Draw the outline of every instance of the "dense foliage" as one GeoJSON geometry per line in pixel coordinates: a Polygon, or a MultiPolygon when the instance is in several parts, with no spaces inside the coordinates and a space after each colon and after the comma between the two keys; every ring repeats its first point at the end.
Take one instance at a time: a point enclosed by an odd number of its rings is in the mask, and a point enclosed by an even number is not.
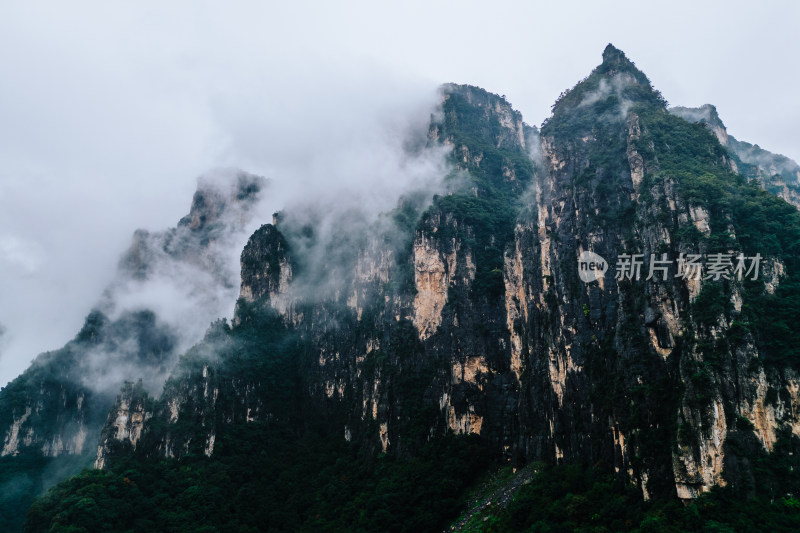
{"type": "Polygon", "coordinates": [[[637,489],[602,471],[571,466],[545,466],[530,484],[524,486],[506,508],[492,507],[472,517],[464,531],[493,533],[529,531],[534,532],[597,532],[626,531],[676,533],[681,532],[781,532],[797,531],[800,526],[800,501],[791,495],[772,499],[763,496],[746,500],[736,496],[731,489],[718,488],[687,505],[675,500],[644,501],[637,489]]]}
{"type": "MultiPolygon", "coordinates": [[[[440,125],[442,132],[455,147],[452,155],[455,165],[465,173],[455,175],[466,178],[460,189],[451,194],[434,197],[433,208],[454,217],[458,224],[458,235],[443,234],[439,237],[444,240],[457,236],[459,241],[473,251],[476,273],[472,288],[472,295],[475,300],[487,299],[491,302],[499,303],[503,290],[503,259],[506,246],[513,238],[514,223],[523,204],[522,194],[534,176],[534,164],[517,137],[501,123],[498,109],[508,108],[513,117],[521,122],[521,118],[502,97],[472,86],[449,86],[443,106],[444,120],[440,125]]],[[[523,125],[526,134],[535,135],[535,129],[523,125]]]]}
{"type": "MultiPolygon", "coordinates": [[[[738,452],[752,464],[754,474],[747,482],[724,488],[717,488],[687,504],[674,498],[645,501],[637,488],[600,469],[575,466],[555,466],[539,465],[537,474],[516,493],[512,501],[505,507],[494,503],[472,516],[464,530],[475,532],[594,532],[627,531],[672,533],[685,532],[791,532],[800,529],[800,501],[796,496],[800,491],[800,440],[788,434],[781,436],[772,454],[766,454],[750,432],[740,432],[729,436],[732,445],[740,448],[738,452]]],[[[736,470],[736,464],[728,464],[728,470],[736,470]]]]}
{"type": "Polygon", "coordinates": [[[363,457],[345,440],[325,438],[309,433],[298,437],[291,428],[264,424],[250,424],[234,428],[221,440],[213,459],[191,454],[179,460],[139,461],[130,459],[119,462],[110,471],[86,471],[51,490],[30,508],[26,531],[118,531],[406,531],[411,532],[440,530],[459,510],[460,499],[467,484],[488,464],[483,447],[476,439],[452,437],[430,443],[414,459],[400,460],[389,456],[363,457]]]}
{"type": "Polygon", "coordinates": [[[25,511],[37,497],[50,487],[62,480],[79,472],[90,465],[92,457],[66,455],[54,458],[46,457],[33,451],[27,450],[18,455],[3,457],[0,461],[0,531],[9,532],[21,530],[25,519],[25,511]]]}
{"type": "Polygon", "coordinates": [[[666,102],[660,92],[652,88],[646,75],[641,71],[618,50],[609,45],[604,53],[604,61],[586,78],[570,89],[562,93],[553,106],[553,114],[542,125],[542,134],[561,140],[572,141],[585,135],[608,123],[619,123],[625,120],[629,108],[633,105],[639,105],[662,109],[666,107],[666,102]]]}
{"type": "MultiPolygon", "coordinates": [[[[422,438],[410,453],[376,456],[356,442],[347,443],[339,431],[334,437],[328,428],[341,428],[333,411],[328,418],[306,410],[300,397],[303,380],[311,375],[303,366],[306,345],[274,311],[239,301],[236,327],[220,320],[211,327],[204,341],[184,355],[174,375],[164,387],[167,392],[181,385],[206,368],[219,385],[218,408],[232,400],[234,393],[223,384],[235,382],[244,388],[257,381],[265,410],[277,414],[265,421],[242,424],[219,424],[213,457],[204,456],[201,436],[209,429],[202,404],[185,406],[177,422],[168,428],[173,438],[189,437],[188,454],[176,460],[166,460],[122,446],[110,447],[110,468],[105,471],[87,471],[56,486],[30,508],[26,530],[35,531],[275,531],[328,530],[355,531],[433,531],[441,528],[459,512],[462,494],[468,485],[491,461],[485,446],[477,437],[446,437],[427,439],[415,389],[424,390],[414,380],[415,373],[399,374],[398,385],[407,393],[397,412],[407,443],[418,433],[422,438]]],[[[414,328],[404,321],[392,332],[386,350],[403,352],[409,360],[417,342],[414,328]]],[[[138,449],[145,450],[155,447],[164,421],[154,418],[138,449]]],[[[156,407],[151,399],[145,399],[149,410],[156,407]]],[[[370,365],[385,364],[380,360],[371,360],[370,365]]]]}
{"type": "MultiPolygon", "coordinates": [[[[646,185],[658,180],[672,179],[677,183],[683,195],[692,205],[704,208],[710,215],[710,232],[705,236],[690,224],[673,233],[673,241],[693,242],[707,253],[743,253],[750,258],[759,253],[762,258],[758,280],[746,279],[742,285],[743,308],[736,320],[735,334],[740,337],[746,333],[754,336],[768,364],[800,366],[800,330],[794,326],[800,321],[800,212],[792,205],[759,187],[757,183],[733,173],[724,163],[726,152],[711,132],[700,123],[691,123],[660,110],[637,108],[647,133],[637,147],[646,153],[655,151],[659,162],[659,172],[646,177],[646,185]],[[778,286],[772,292],[765,290],[765,283],[768,279],[778,286]],[[782,269],[783,275],[773,278],[776,268],[782,269]]],[[[695,318],[700,324],[708,324],[723,312],[728,311],[731,283],[724,281],[724,292],[719,284],[708,284],[693,307],[695,318]]]]}
{"type": "Polygon", "coordinates": [[[61,349],[41,354],[25,372],[3,388],[0,397],[0,427],[11,427],[15,420],[25,419],[18,429],[18,455],[10,454],[0,458],[0,531],[18,531],[24,519],[23,511],[45,489],[91,464],[96,451],[94,444],[117,390],[106,393],[86,386],[86,379],[102,379],[102,372],[88,364],[83,355],[92,352],[105,354],[106,369],[114,367],[115,362],[124,359],[154,368],[168,364],[176,344],[173,334],[148,311],[127,312],[113,321],[98,311],[93,311],[87,318],[80,332],[61,349]],[[77,425],[85,431],[83,454],[63,454],[53,457],[42,454],[41,446],[52,446],[57,454],[57,447],[74,438],[80,439],[73,428],[77,425]],[[61,442],[36,442],[42,435],[61,434],[61,442]]]}
{"type": "MultiPolygon", "coordinates": [[[[193,454],[178,460],[145,461],[126,459],[107,471],[86,471],[54,488],[30,508],[26,531],[430,531],[439,531],[463,509],[468,496],[480,500],[486,487],[468,487],[492,466],[476,437],[451,437],[429,443],[416,458],[402,460],[389,456],[365,457],[346,442],[309,433],[299,437],[288,427],[253,424],[232,429],[221,441],[213,459],[193,454]]],[[[765,453],[749,432],[729,435],[732,445],[740,447],[740,455],[752,463],[754,475],[749,481],[713,491],[686,505],[673,498],[644,501],[640,490],[601,468],[537,465],[537,473],[516,492],[508,505],[488,505],[469,519],[465,531],[495,532],[516,531],[586,532],[633,531],[649,532],[710,531],[796,531],[800,524],[800,502],[792,494],[800,493],[800,440],[787,434],[781,436],[772,454],[765,453]]]]}

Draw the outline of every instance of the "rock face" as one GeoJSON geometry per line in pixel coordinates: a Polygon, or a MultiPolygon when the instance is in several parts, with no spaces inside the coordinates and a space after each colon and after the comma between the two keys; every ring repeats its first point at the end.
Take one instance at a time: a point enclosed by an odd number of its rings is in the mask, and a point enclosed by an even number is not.
{"type": "MultiPolygon", "coordinates": [[[[276,313],[285,336],[301,343],[299,389],[303,393],[292,408],[324,420],[337,435],[346,435],[374,451],[410,450],[432,436],[448,432],[480,434],[511,457],[517,381],[509,371],[507,352],[509,341],[503,293],[504,246],[512,242],[516,207],[505,209],[532,185],[533,167],[526,144],[536,134],[502,98],[469,86],[447,86],[443,91],[443,120],[430,124],[429,141],[432,147],[442,143],[453,146],[455,172],[476,172],[485,176],[480,181],[463,185],[453,194],[434,197],[432,206],[401,205],[389,227],[370,231],[340,254],[342,242],[313,244],[325,252],[308,251],[316,236],[306,228],[293,225],[290,217],[263,226],[252,235],[241,256],[242,282],[233,333],[258,323],[258,312],[276,313]],[[471,144],[465,134],[467,123],[479,126],[483,145],[471,144]]],[[[145,428],[144,440],[152,442],[153,453],[175,456],[206,442],[202,451],[210,453],[212,438],[230,424],[286,418],[262,377],[230,373],[217,354],[205,361],[202,355],[191,355],[176,372],[183,377],[170,380],[155,408],[152,427],[166,427],[166,431],[145,428]],[[204,430],[196,434],[183,423],[190,419],[204,430]]],[[[252,348],[230,347],[212,349],[215,354],[230,349],[242,354],[252,348]]],[[[114,435],[113,425],[107,426],[107,434],[114,435]]]]}
{"type": "MultiPolygon", "coordinates": [[[[203,340],[182,358],[156,401],[138,387],[126,387],[107,418],[95,466],[103,469],[121,453],[152,458],[214,453],[231,429],[255,422],[316,429],[358,444],[368,453],[412,454],[422,443],[449,433],[478,435],[492,452],[518,465],[533,461],[600,465],[639,486],[644,498],[667,495],[690,499],[714,486],[745,480],[749,467],[736,443],[753,442],[766,454],[786,435],[800,436],[799,385],[791,356],[792,332],[785,325],[772,329],[782,342],[774,343],[755,310],[779,306],[791,314],[797,260],[788,237],[761,238],[756,225],[770,213],[782,216],[787,228],[800,227],[797,210],[734,175],[743,160],[728,150],[732,141],[722,129],[711,130],[668,113],[663,98],[624,53],[609,45],[599,66],[573,89],[561,95],[540,131],[525,124],[504,98],[470,86],[446,85],[428,132],[428,147],[450,146],[452,169],[448,191],[416,203],[405,200],[379,224],[354,230],[344,217],[330,225],[340,230],[331,238],[288,212],[254,232],[241,255],[242,280],[233,324],[215,323],[203,340]],[[707,263],[699,276],[690,275],[690,256],[726,255],[733,268],[738,255],[764,258],[759,280],[714,276],[707,263]],[[603,260],[603,274],[586,283],[578,274],[584,251],[603,260]],[[639,267],[626,272],[623,257],[639,267]]],[[[5,447],[15,448],[32,410],[15,410],[5,447]]],[[[187,227],[208,222],[192,215],[187,227]]]]}
{"type": "Polygon", "coordinates": [[[125,447],[127,451],[135,450],[138,443],[141,438],[144,425],[152,415],[147,405],[148,399],[140,381],[136,385],[129,383],[125,384],[114,406],[110,409],[107,421],[98,448],[98,454],[94,464],[95,468],[102,469],[105,465],[105,452],[113,446],[119,447],[125,447]]]}
{"type": "Polygon", "coordinates": [[[240,298],[250,304],[262,301],[267,301],[281,313],[286,313],[288,309],[289,284],[292,278],[292,268],[287,254],[288,250],[285,240],[273,225],[266,224],[251,236],[241,256],[241,280],[240,298]]]}
{"type": "MultiPolygon", "coordinates": [[[[699,308],[712,281],[680,275],[674,262],[658,271],[656,259],[709,252],[709,239],[722,229],[731,239],[732,251],[742,250],[728,213],[717,212],[681,182],[681,165],[697,165],[691,154],[677,152],[662,132],[683,128],[712,155],[701,162],[710,171],[728,173],[736,159],[719,144],[732,142],[720,126],[710,134],[670,115],[648,80],[620,51],[610,46],[593,74],[559,99],[539,136],[502,98],[468,86],[444,86],[442,119],[430,124],[429,141],[451,146],[454,169],[471,177],[463,189],[440,197],[417,216],[412,235],[398,246],[377,235],[354,247],[348,275],[331,258],[314,265],[292,250],[299,231],[287,224],[265,225],[252,236],[242,255],[242,283],[234,330],[252,323],[254,307],[276,313],[287,337],[301,341],[298,404],[335,434],[359,441],[372,451],[408,451],[421,439],[448,432],[479,434],[498,453],[518,463],[534,460],[604,464],[640,487],[645,498],[661,493],[690,498],[725,482],[729,435],[751,435],[770,451],[783,427],[799,436],[796,372],[782,365],[766,366],[760,343],[748,333],[731,340],[745,290],[739,281],[729,280],[723,289],[733,307],[699,308]],[[577,258],[588,250],[614,264],[619,254],[642,254],[641,277],[616,276],[613,267],[591,284],[579,280],[577,258]],[[315,298],[308,274],[337,270],[337,290],[315,298]]],[[[215,437],[228,424],[288,417],[255,377],[230,375],[224,361],[208,360],[170,382],[153,415],[163,423],[149,429],[153,453],[171,456],[193,449],[212,455],[215,437]],[[190,416],[201,431],[180,430],[180,419],[190,416]]],[[[781,284],[781,260],[774,258],[772,279],[781,284]]],[[[105,432],[113,439],[119,431],[111,416],[105,432]]]]}

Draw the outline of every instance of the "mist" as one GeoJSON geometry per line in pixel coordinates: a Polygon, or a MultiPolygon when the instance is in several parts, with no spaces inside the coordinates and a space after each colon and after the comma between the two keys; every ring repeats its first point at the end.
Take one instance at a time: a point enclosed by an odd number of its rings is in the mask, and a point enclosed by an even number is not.
{"type": "MultiPolygon", "coordinates": [[[[346,69],[314,56],[264,57],[256,64],[248,53],[228,62],[203,47],[205,65],[170,71],[183,57],[167,45],[162,66],[151,72],[139,72],[139,86],[123,87],[95,72],[105,86],[101,94],[78,95],[88,80],[64,79],[78,98],[67,105],[56,92],[38,95],[52,107],[53,117],[23,116],[18,122],[43,137],[27,146],[31,153],[0,148],[0,153],[9,164],[0,174],[0,321],[6,329],[0,344],[0,384],[13,379],[41,352],[60,347],[78,332],[85,317],[117,275],[117,263],[138,227],[154,232],[172,227],[187,213],[198,177],[215,168],[241,168],[272,180],[255,217],[222,249],[231,282],[216,287],[206,275],[165,261],[146,285],[122,287],[115,293],[118,309],[151,308],[185,333],[186,344],[196,341],[213,318],[231,315],[238,292],[238,257],[250,233],[288,203],[318,199],[327,206],[367,205],[371,216],[395,203],[399,194],[424,177],[426,161],[403,161],[407,133],[420,128],[423,135],[438,99],[437,84],[384,72],[367,63],[346,69]],[[109,108],[119,110],[131,105],[116,126],[96,119],[109,108]],[[157,117],[150,106],[170,114],[157,117]],[[208,304],[198,316],[198,301],[208,304]]],[[[48,81],[32,79],[14,84],[20,92],[48,81]]],[[[126,50],[141,62],[144,56],[154,50],[126,50]]],[[[3,125],[0,138],[12,137],[11,128],[3,125]]],[[[112,46],[125,43],[106,34],[112,46]]],[[[101,60],[93,68],[108,66],[101,60]]]]}
{"type": "MultiPolygon", "coordinates": [[[[468,2],[458,6],[412,2],[390,7],[369,3],[268,5],[249,1],[217,6],[196,2],[113,4],[94,2],[37,4],[12,0],[0,5],[0,325],[0,386],[19,374],[39,352],[59,347],[75,335],[88,312],[117,277],[117,264],[138,227],[154,233],[174,226],[187,212],[198,177],[218,168],[238,168],[273,180],[262,211],[251,224],[268,222],[272,211],[315,198],[328,198],[341,208],[349,202],[366,208],[365,221],[393,205],[399,195],[440,172],[438,157],[416,159],[403,155],[404,134],[427,122],[441,82],[471,83],[506,96],[531,125],[541,123],[558,94],[592,71],[608,41],[622,49],[674,106],[714,103],[734,136],[790,157],[800,158],[799,108],[793,93],[799,78],[780,51],[796,51],[793,35],[800,8],[794,5],[763,7],[735,2],[724,7],[674,2],[654,8],[623,1],[613,9],[593,4],[576,13],[571,7],[505,2],[491,8],[503,16],[487,17],[484,5],[468,2]]],[[[169,289],[153,285],[154,301],[167,315],[181,317],[184,311],[167,309],[169,289]]],[[[230,316],[234,289],[218,297],[222,314],[230,316]]]]}
{"type": "Polygon", "coordinates": [[[613,95],[619,101],[617,112],[612,114],[606,113],[605,119],[613,121],[624,121],[627,119],[629,110],[635,103],[624,95],[625,89],[635,83],[631,77],[626,75],[618,74],[611,77],[611,83],[607,82],[605,78],[601,79],[599,84],[596,90],[588,92],[578,105],[578,108],[590,106],[613,95]]]}

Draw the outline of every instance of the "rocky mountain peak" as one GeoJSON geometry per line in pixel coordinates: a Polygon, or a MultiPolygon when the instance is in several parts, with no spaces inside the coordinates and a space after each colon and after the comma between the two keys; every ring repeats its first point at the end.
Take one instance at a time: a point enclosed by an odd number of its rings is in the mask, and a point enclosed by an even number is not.
{"type": "Polygon", "coordinates": [[[553,115],[542,125],[542,134],[546,136],[554,135],[563,139],[567,137],[594,138],[598,129],[619,129],[625,122],[628,117],[628,113],[638,107],[653,110],[662,110],[666,108],[666,103],[659,91],[653,89],[647,76],[628,59],[623,52],[609,44],[603,52],[603,62],[573,88],[563,92],[553,106],[553,115]]]}
{"type": "MultiPolygon", "coordinates": [[[[288,294],[289,284],[292,278],[292,268],[288,254],[288,246],[284,237],[273,224],[264,224],[251,236],[241,255],[241,282],[240,297],[250,304],[266,298],[270,304],[281,312],[286,312],[288,305],[288,294]]],[[[240,318],[238,312],[235,321],[240,318]]],[[[237,311],[242,309],[238,306],[237,311]]]]}
{"type": "Polygon", "coordinates": [[[705,104],[697,108],[692,108],[677,106],[670,108],[670,112],[690,122],[699,122],[707,125],[716,136],[723,146],[728,146],[728,136],[726,128],[717,111],[716,107],[711,104],[705,104]]]}
{"type": "Polygon", "coordinates": [[[613,76],[619,73],[626,73],[632,76],[633,80],[637,83],[645,85],[649,85],[649,81],[642,71],[638,69],[632,61],[628,59],[624,52],[608,43],[602,54],[603,63],[595,69],[595,73],[605,74],[609,76],[613,76]]]}
{"type": "Polygon", "coordinates": [[[523,122],[521,113],[513,108],[503,95],[499,95],[478,87],[451,83],[442,86],[444,116],[442,122],[436,121],[430,125],[429,138],[435,141],[441,140],[446,144],[454,144],[457,151],[463,151],[464,144],[455,131],[468,131],[490,145],[524,150],[526,146],[526,136],[532,128],[523,122]]]}
{"type": "Polygon", "coordinates": [[[212,243],[229,242],[232,236],[243,230],[254,214],[253,210],[268,182],[265,178],[238,170],[233,172],[221,171],[199,177],[189,213],[180,219],[176,227],[166,231],[153,233],[140,229],[134,233],[132,244],[119,262],[122,280],[132,279],[143,280],[149,277],[160,262],[177,260],[200,265],[205,269],[216,272],[219,268],[213,264],[216,260],[210,252],[212,243]]]}
{"type": "Polygon", "coordinates": [[[190,213],[179,222],[180,226],[187,225],[192,231],[198,231],[219,220],[225,215],[232,215],[237,218],[257,199],[259,193],[265,186],[267,182],[265,178],[237,170],[233,179],[225,178],[221,179],[216,174],[204,176],[198,179],[198,186],[192,201],[190,213]]]}
{"type": "Polygon", "coordinates": [[[609,43],[605,48],[602,55],[603,59],[603,64],[613,67],[620,67],[633,66],[633,65],[621,49],[616,48],[613,44],[609,43]]]}
{"type": "Polygon", "coordinates": [[[800,208],[800,164],[782,155],[773,153],[758,146],[737,139],[729,133],[715,106],[711,104],[705,104],[696,108],[678,106],[670,107],[669,112],[689,122],[703,124],[716,136],[720,144],[727,149],[729,155],[728,162],[731,170],[756,182],[764,189],[777,195],[796,207],[800,208]]]}

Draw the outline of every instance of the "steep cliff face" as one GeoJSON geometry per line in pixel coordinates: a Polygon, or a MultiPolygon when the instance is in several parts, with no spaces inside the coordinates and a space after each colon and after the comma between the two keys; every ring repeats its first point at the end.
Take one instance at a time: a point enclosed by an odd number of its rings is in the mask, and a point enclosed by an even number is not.
{"type": "Polygon", "coordinates": [[[659,284],[614,280],[614,267],[618,253],[653,253],[670,243],[668,225],[650,221],[641,197],[646,194],[676,203],[675,194],[669,182],[649,190],[645,177],[656,170],[638,108],[661,108],[660,96],[651,89],[647,80],[618,50],[607,48],[602,66],[559,100],[541,133],[544,169],[529,212],[520,217],[506,271],[508,322],[517,347],[512,356],[522,381],[520,451],[524,457],[562,462],[605,463],[643,486],[645,494],[652,490],[646,487],[646,478],[668,479],[669,450],[641,443],[667,441],[674,414],[670,412],[672,388],[668,358],[678,332],[676,311],[687,299],[680,291],[659,284]],[[579,278],[578,259],[585,252],[594,252],[605,261],[606,274],[587,284],[579,278]]]}
{"type": "Polygon", "coordinates": [[[559,100],[540,131],[528,126],[503,98],[469,86],[445,85],[441,106],[428,131],[429,146],[450,146],[452,168],[441,194],[398,206],[383,222],[354,231],[343,217],[332,239],[289,212],[254,232],[242,254],[240,296],[232,326],[220,322],[181,361],[159,397],[140,413],[141,426],[130,426],[132,400],[123,395],[107,421],[96,465],[106,468],[120,452],[145,457],[213,456],[218,445],[236,426],[286,424],[299,432],[307,428],[357,444],[366,452],[409,456],[428,442],[451,433],[477,435],[495,455],[519,465],[533,461],[598,465],[636,484],[644,498],[669,497],[692,498],[716,485],[739,484],[754,471],[744,449],[768,453],[782,440],[800,435],[795,331],[800,215],[796,209],[733,172],[742,165],[720,142],[724,134],[672,115],[645,75],[616,48],[607,47],[601,65],[559,100]],[[591,252],[596,272],[587,280],[581,258],[591,252]],[[735,270],[740,256],[744,266],[759,258],[758,272],[735,270]],[[731,268],[715,275],[714,258],[731,268]],[[703,259],[699,277],[691,271],[694,259],[703,259]]]}
{"type": "Polygon", "coordinates": [[[174,332],[158,320],[151,311],[123,313],[117,320],[111,321],[103,313],[93,312],[87,319],[83,329],[75,339],[59,350],[42,354],[26,372],[1,391],[4,410],[0,411],[5,429],[5,440],[0,456],[15,456],[25,452],[54,457],[62,455],[81,455],[89,452],[97,438],[117,389],[117,380],[123,378],[117,370],[134,367],[139,368],[141,378],[152,379],[169,371],[169,357],[177,346],[174,332]],[[108,388],[99,383],[92,383],[91,379],[108,381],[108,388]],[[126,365],[120,369],[113,368],[115,363],[122,365],[126,365]],[[109,353],[108,360],[97,361],[109,353]]]}
{"type": "Polygon", "coordinates": [[[241,256],[241,285],[239,297],[249,304],[253,304],[257,302],[267,302],[281,313],[287,313],[289,302],[289,284],[292,279],[292,268],[287,252],[287,245],[282,235],[272,225],[266,224],[251,236],[241,256]]]}
{"type": "Polygon", "coordinates": [[[94,464],[95,468],[102,469],[105,465],[105,450],[113,446],[118,448],[123,447],[125,451],[134,451],[141,437],[144,426],[153,413],[148,409],[148,397],[142,386],[141,381],[136,384],[127,383],[123,386],[122,390],[115,403],[110,409],[104,430],[98,448],[98,454],[94,464]]]}
{"type": "MultiPolygon", "coordinates": [[[[676,490],[679,497],[688,498],[715,485],[725,485],[726,437],[737,430],[737,416],[749,419],[760,441],[768,444],[777,429],[787,427],[796,434],[797,422],[789,401],[774,407],[782,416],[773,420],[760,406],[758,383],[763,391],[768,348],[747,333],[740,337],[730,330],[748,319],[741,315],[743,284],[738,280],[681,279],[674,260],[684,254],[735,253],[757,254],[756,242],[736,236],[745,229],[735,202],[721,204],[697,194],[695,176],[707,172],[716,174],[727,187],[736,183],[724,151],[715,138],[672,119],[641,73],[617,51],[606,49],[603,65],[556,104],[552,118],[542,127],[542,146],[547,171],[536,194],[538,216],[523,220],[517,227],[517,243],[507,264],[506,285],[512,296],[508,315],[516,346],[522,346],[521,371],[529,395],[524,396],[521,444],[528,455],[556,460],[606,462],[641,486],[644,496],[676,490]],[[583,251],[591,251],[610,261],[610,272],[596,282],[582,283],[575,266],[583,251]],[[614,279],[614,264],[622,254],[642,254],[641,279],[614,279]],[[651,267],[670,266],[646,281],[651,267]],[[686,150],[678,140],[691,138],[694,146],[686,150]],[[720,300],[713,307],[711,293],[720,300]]],[[[793,370],[778,363],[770,386],[789,399],[793,370]]],[[[754,300],[762,297],[770,288],[760,283],[747,289],[754,300]]],[[[767,264],[781,262],[779,257],[768,257],[767,264]]]]}

